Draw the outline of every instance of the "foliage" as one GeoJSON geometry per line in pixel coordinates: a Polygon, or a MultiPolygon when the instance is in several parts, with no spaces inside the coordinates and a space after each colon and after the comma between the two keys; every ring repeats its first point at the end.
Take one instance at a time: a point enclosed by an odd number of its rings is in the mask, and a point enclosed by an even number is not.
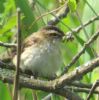
{"type": "Polygon", "coordinates": [[[76,10],[77,5],[76,4],[76,0],[69,0],[68,3],[68,5],[70,9],[72,12],[76,10]]]}
{"type": "MultiPolygon", "coordinates": [[[[33,2],[28,2],[31,0],[0,0],[0,41],[12,43],[14,41],[13,38],[16,33],[16,17],[17,17],[16,13],[16,9],[18,6],[21,10],[22,14],[21,22],[22,22],[21,28],[22,30],[22,34],[23,38],[24,38],[29,35],[33,32],[38,30],[41,27],[47,24],[48,20],[52,19],[54,17],[50,14],[47,14],[47,15],[40,18],[34,24],[33,22],[40,16],[46,12],[50,11],[62,5],[57,1],[59,0],[33,0],[33,2]]],[[[74,28],[75,28],[82,24],[94,16],[99,12],[98,6],[99,2],[99,0],[84,0],[79,0],[79,4],[76,4],[76,0],[69,0],[69,2],[68,4],[71,11],[66,18],[65,18],[61,20],[63,21],[58,23],[58,27],[62,29],[65,33],[72,30],[70,30],[65,26],[68,25],[71,29],[74,28]],[[91,7],[87,5],[90,3],[91,7]],[[89,2],[87,3],[86,1],[87,1],[89,2]]],[[[80,51],[85,42],[86,41],[95,33],[98,28],[98,21],[96,22],[94,22],[87,27],[86,27],[81,31],[79,35],[77,34],[74,35],[75,39],[74,41],[70,42],[65,42],[62,47],[63,59],[65,65],[67,65],[71,60],[75,54],[77,54],[78,51],[80,51]]],[[[94,58],[96,52],[99,53],[98,50],[99,50],[98,43],[97,44],[96,41],[86,50],[85,54],[83,54],[77,62],[71,69],[72,70],[77,66],[79,66],[88,61],[94,58]],[[94,48],[94,53],[93,51],[94,48]]],[[[1,82],[0,83],[0,100],[11,100],[10,92],[8,88],[8,85],[1,82]]],[[[93,82],[98,79],[98,72],[99,70],[98,69],[88,74],[83,78],[83,82],[89,83],[93,82]]],[[[28,89],[23,89],[22,92],[26,98],[26,100],[32,100],[32,91],[28,89]]],[[[38,96],[39,100],[40,100],[49,93],[41,92],[43,91],[38,91],[38,96]]],[[[54,95],[52,96],[53,100],[63,100],[63,97],[62,97],[54,95]]],[[[0,46],[0,53],[4,53],[2,52],[7,50],[6,49],[2,47],[2,49],[0,46]]],[[[85,94],[79,94],[84,98],[86,98],[87,95],[85,94]]],[[[96,96],[94,96],[92,100],[96,100],[96,96]]],[[[62,6],[64,4],[63,2],[62,6]]]]}

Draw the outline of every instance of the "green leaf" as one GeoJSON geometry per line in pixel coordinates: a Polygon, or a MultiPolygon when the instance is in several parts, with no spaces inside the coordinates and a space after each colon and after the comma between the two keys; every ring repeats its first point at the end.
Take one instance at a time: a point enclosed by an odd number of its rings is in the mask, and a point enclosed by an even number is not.
{"type": "Polygon", "coordinates": [[[33,12],[29,5],[29,2],[26,0],[15,0],[16,7],[19,7],[24,15],[25,16],[23,20],[24,27],[26,28],[27,32],[31,33],[32,32],[37,30],[37,25],[35,22],[35,26],[32,26],[34,27],[30,29],[29,27],[30,27],[35,19],[33,12]]]}
{"type": "Polygon", "coordinates": [[[0,81],[0,100],[11,100],[10,92],[9,91],[6,85],[7,84],[5,84],[0,81]]]}
{"type": "Polygon", "coordinates": [[[0,13],[3,13],[4,9],[4,6],[5,0],[0,0],[0,13]]]}
{"type": "Polygon", "coordinates": [[[2,29],[0,29],[0,34],[2,34],[12,29],[16,24],[16,16],[12,16],[14,17],[11,17],[2,29]]]}
{"type": "Polygon", "coordinates": [[[69,9],[70,7],[71,12],[74,12],[75,11],[77,6],[76,1],[77,0],[69,0],[68,3],[69,9]]]}

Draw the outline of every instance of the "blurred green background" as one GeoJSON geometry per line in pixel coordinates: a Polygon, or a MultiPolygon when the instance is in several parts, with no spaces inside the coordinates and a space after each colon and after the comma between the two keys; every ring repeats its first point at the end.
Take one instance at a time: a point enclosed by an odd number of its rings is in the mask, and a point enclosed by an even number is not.
{"type": "MultiPolygon", "coordinates": [[[[22,24],[21,27],[22,33],[22,37],[23,39],[27,36],[41,28],[43,26],[45,26],[50,19],[54,18],[51,14],[47,14],[47,15],[40,18],[38,19],[40,20],[35,21],[37,18],[43,14],[47,13],[47,12],[55,9],[65,4],[65,0],[0,0],[0,41],[5,42],[11,43],[14,41],[14,37],[16,33],[17,29],[16,24],[17,13],[16,12],[17,7],[20,7],[22,13],[21,16],[21,20],[22,24]]],[[[61,22],[59,22],[57,26],[62,29],[65,33],[69,31],[71,31],[65,26],[68,25],[71,29],[74,28],[75,28],[82,24],[83,24],[94,16],[95,16],[98,14],[99,10],[99,0],[77,0],[79,1],[77,5],[73,2],[75,2],[75,0],[70,0],[70,7],[71,11],[69,12],[67,17],[61,20],[61,22]]],[[[74,40],[70,42],[65,42],[62,46],[63,60],[65,65],[66,65],[70,62],[74,55],[75,55],[80,51],[83,46],[84,43],[98,30],[99,26],[99,21],[96,21],[94,22],[85,28],[78,34],[78,33],[74,35],[74,40]]],[[[92,59],[96,57],[96,54],[99,54],[99,47],[98,45],[99,41],[99,37],[95,42],[90,45],[90,49],[89,47],[86,51],[74,65],[72,66],[71,70],[72,70],[78,66],[79,66],[92,59]]],[[[2,81],[0,81],[0,100],[11,100],[11,96],[12,86],[10,86],[7,84],[2,83],[2,81]]],[[[81,82],[90,83],[92,83],[99,78],[99,69],[97,69],[92,72],[84,76],[83,80],[81,80],[81,82]]],[[[22,89],[23,100],[33,100],[32,94],[32,90],[28,89],[22,89]]],[[[42,92],[43,91],[39,91],[37,92],[38,96],[39,100],[40,100],[45,97],[48,93],[42,92]]],[[[60,96],[56,95],[52,95],[52,100],[64,100],[64,98],[60,96]]],[[[5,50],[6,52],[6,48],[2,47],[0,47],[0,54],[2,54],[5,50]]],[[[85,99],[87,95],[84,93],[77,93],[80,95],[85,99]]],[[[97,99],[97,95],[94,95],[92,99],[90,100],[95,100],[97,99]]],[[[58,12],[54,12],[55,15],[58,12]]]]}

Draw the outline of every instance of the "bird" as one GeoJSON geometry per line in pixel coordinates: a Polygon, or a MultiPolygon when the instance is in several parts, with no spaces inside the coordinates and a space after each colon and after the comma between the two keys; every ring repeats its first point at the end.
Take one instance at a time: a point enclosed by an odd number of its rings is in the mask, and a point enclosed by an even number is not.
{"type": "MultiPolygon", "coordinates": [[[[61,46],[62,37],[64,36],[64,32],[57,27],[52,25],[48,25],[50,26],[46,26],[42,28],[36,32],[33,33],[29,36],[23,41],[21,51],[20,64],[20,68],[23,72],[27,70],[31,71],[35,76],[40,77],[51,78],[49,79],[56,77],[56,74],[60,68],[60,67],[62,64],[63,63],[62,58],[61,48],[60,44],[61,46]]],[[[13,62],[16,67],[17,62],[16,64],[16,61],[17,56],[16,54],[13,58],[13,62]]]]}

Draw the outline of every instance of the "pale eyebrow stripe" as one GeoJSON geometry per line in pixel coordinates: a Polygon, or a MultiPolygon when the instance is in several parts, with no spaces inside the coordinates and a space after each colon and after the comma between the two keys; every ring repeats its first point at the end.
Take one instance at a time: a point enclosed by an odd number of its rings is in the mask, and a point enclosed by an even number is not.
{"type": "Polygon", "coordinates": [[[59,35],[61,34],[57,31],[55,30],[49,30],[47,34],[55,33],[59,35]]]}

